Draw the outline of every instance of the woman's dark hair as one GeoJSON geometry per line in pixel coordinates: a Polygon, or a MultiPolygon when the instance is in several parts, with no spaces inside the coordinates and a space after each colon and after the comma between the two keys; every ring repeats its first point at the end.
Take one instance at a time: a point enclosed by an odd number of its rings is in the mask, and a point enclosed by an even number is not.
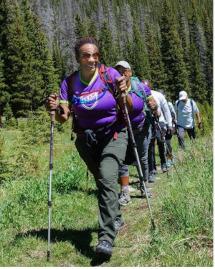
{"type": "Polygon", "coordinates": [[[91,37],[82,37],[84,38],[80,38],[76,43],[74,48],[75,52],[76,59],[78,60],[79,58],[80,47],[84,45],[85,44],[91,44],[95,45],[98,49],[99,51],[99,46],[97,40],[95,38],[91,37]]]}

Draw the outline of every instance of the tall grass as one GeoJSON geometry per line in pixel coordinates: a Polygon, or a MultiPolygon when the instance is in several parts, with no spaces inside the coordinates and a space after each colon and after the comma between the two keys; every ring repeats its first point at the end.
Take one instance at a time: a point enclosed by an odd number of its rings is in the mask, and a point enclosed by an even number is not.
{"type": "MultiPolygon", "coordinates": [[[[56,125],[54,133],[54,166],[52,196],[53,206],[52,226],[54,231],[52,247],[54,252],[52,263],[47,263],[45,258],[47,229],[47,200],[49,169],[48,163],[49,157],[49,117],[45,117],[43,122],[38,114],[27,121],[19,122],[19,130],[1,130],[0,141],[0,176],[1,180],[0,188],[0,265],[25,266],[89,266],[92,255],[92,248],[97,242],[96,230],[98,226],[97,221],[97,204],[95,183],[91,175],[87,178],[87,169],[70,140],[70,126],[56,125]]],[[[198,138],[195,143],[186,143],[186,152],[180,152],[176,164],[177,173],[173,167],[168,176],[160,174],[161,180],[153,185],[152,207],[157,229],[151,234],[148,225],[148,210],[142,207],[143,200],[132,199],[132,204],[122,210],[127,226],[117,238],[113,257],[108,265],[113,266],[211,266],[212,218],[213,205],[212,200],[212,137],[198,138]]]]}
{"type": "Polygon", "coordinates": [[[191,232],[200,234],[203,233],[212,236],[212,208],[213,210],[212,197],[213,184],[212,173],[213,168],[212,153],[212,141],[207,140],[203,143],[195,142],[184,154],[184,159],[178,168],[177,166],[178,176],[176,172],[171,179],[170,186],[167,193],[162,197],[162,226],[171,231],[180,231],[186,234],[191,232]]]}

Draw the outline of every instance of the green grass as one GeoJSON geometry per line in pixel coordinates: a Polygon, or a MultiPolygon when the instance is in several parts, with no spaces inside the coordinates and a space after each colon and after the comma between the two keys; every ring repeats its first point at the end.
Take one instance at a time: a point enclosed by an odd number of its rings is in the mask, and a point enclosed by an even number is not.
{"type": "MultiPolygon", "coordinates": [[[[47,199],[49,168],[49,143],[39,143],[41,134],[37,132],[36,144],[30,144],[31,140],[26,139],[27,132],[25,127],[20,131],[2,130],[1,134],[4,138],[2,158],[14,162],[12,167],[16,167],[12,175],[1,182],[0,189],[0,266],[89,266],[94,255],[94,248],[97,243],[97,231],[98,227],[97,218],[98,209],[97,204],[95,183],[91,175],[87,180],[86,167],[77,154],[73,144],[70,140],[70,127],[68,123],[63,133],[55,131],[54,146],[54,166],[52,198],[53,203],[52,212],[52,227],[51,262],[46,262],[48,214],[47,199]],[[16,158],[26,152],[25,158],[16,158]],[[23,140],[22,131],[26,133],[23,140]]],[[[212,138],[208,136],[203,138],[199,137],[195,144],[191,144],[187,139],[187,152],[179,152],[175,136],[173,140],[174,151],[177,155],[176,165],[177,173],[173,166],[168,175],[159,173],[156,183],[150,185],[153,196],[150,200],[156,225],[156,231],[151,231],[150,220],[146,200],[134,197],[140,192],[132,193],[132,203],[122,209],[126,225],[119,233],[116,239],[112,258],[104,266],[129,266],[133,267],[142,266],[200,266],[213,266],[212,247],[212,166],[212,138]]],[[[131,171],[134,179],[136,171],[132,166],[131,171]]]]}

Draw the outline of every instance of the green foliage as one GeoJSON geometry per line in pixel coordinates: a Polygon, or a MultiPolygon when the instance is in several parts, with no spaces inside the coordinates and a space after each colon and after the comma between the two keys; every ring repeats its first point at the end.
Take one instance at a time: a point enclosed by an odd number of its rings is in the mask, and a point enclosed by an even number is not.
{"type": "Polygon", "coordinates": [[[0,184],[7,179],[10,178],[11,173],[12,171],[11,166],[8,161],[6,154],[4,153],[5,147],[5,141],[3,136],[1,132],[0,133],[0,184]]]}
{"type": "Polygon", "coordinates": [[[41,27],[38,20],[31,11],[27,0],[23,0],[21,3],[21,8],[17,1],[5,1],[0,10],[5,14],[1,18],[4,29],[1,33],[1,40],[2,58],[4,65],[4,77],[8,96],[7,98],[12,109],[13,113],[16,117],[27,116],[28,112],[37,109],[43,101],[45,96],[57,88],[58,81],[53,67],[53,63],[47,47],[47,41],[44,34],[41,31],[41,27]]]}
{"type": "MultiPolygon", "coordinates": [[[[121,208],[126,224],[125,228],[117,235],[113,256],[107,266],[179,266],[212,266],[212,145],[212,140],[209,136],[196,140],[195,144],[187,144],[187,150],[181,158],[181,152],[174,152],[177,157],[176,167],[181,179],[181,184],[173,167],[169,172],[169,176],[158,172],[160,179],[150,186],[153,195],[150,200],[157,229],[153,233],[150,229],[150,221],[146,201],[136,198],[139,194],[139,190],[135,191],[129,209],[121,208]]],[[[1,130],[0,143],[0,166],[2,160],[7,160],[13,166],[11,179],[6,178],[0,188],[0,247],[2,251],[0,258],[1,266],[7,265],[16,266],[50,266],[50,262],[46,262],[47,240],[48,210],[47,206],[49,170],[48,166],[49,152],[49,144],[36,144],[24,143],[23,134],[27,129],[28,119],[19,119],[19,130],[1,130]],[[36,168],[32,165],[36,156],[36,168]]],[[[51,264],[55,266],[89,266],[93,255],[89,254],[97,243],[97,215],[98,211],[95,182],[91,175],[87,180],[86,167],[75,149],[74,144],[69,141],[70,126],[66,124],[64,133],[55,132],[54,155],[54,166],[52,182],[52,249],[53,253],[51,264]]],[[[206,104],[204,114],[212,116],[212,108],[206,104]]],[[[40,119],[39,123],[34,121],[35,125],[40,126],[46,124],[40,119]]],[[[174,146],[177,139],[173,137],[174,146]]],[[[136,174],[135,168],[132,177],[136,174]]]]}
{"type": "Polygon", "coordinates": [[[213,107],[207,102],[202,102],[204,103],[199,103],[197,104],[200,111],[201,116],[203,124],[203,130],[198,130],[198,134],[199,132],[201,136],[209,135],[213,126],[213,107]]]}
{"type": "Polygon", "coordinates": [[[0,213],[1,218],[0,225],[0,229],[3,229],[11,227],[15,228],[17,231],[21,231],[22,227],[30,224],[31,223],[39,222],[36,217],[39,213],[45,206],[47,191],[46,187],[47,185],[45,181],[39,181],[35,178],[30,178],[30,174],[27,181],[21,183],[17,188],[9,182],[5,186],[6,190],[10,189],[10,193],[7,201],[1,202],[0,213]],[[36,207],[33,205],[37,205],[36,207]]]}
{"type": "Polygon", "coordinates": [[[207,93],[205,89],[205,84],[203,74],[200,67],[200,61],[197,50],[193,42],[190,46],[190,51],[192,51],[192,57],[190,60],[190,64],[191,68],[190,75],[191,94],[195,97],[197,101],[202,101],[202,102],[206,101],[206,97],[207,93]]]}
{"type": "MultiPolygon", "coordinates": [[[[200,1],[164,0],[161,5],[160,0],[150,1],[130,0],[125,2],[116,0],[112,2],[93,0],[85,3],[74,1],[80,10],[71,14],[74,24],[71,28],[73,39],[68,41],[66,37],[62,36],[61,27],[55,19],[60,17],[59,10],[66,7],[59,1],[50,1],[54,14],[54,35],[53,40],[48,41],[44,34],[40,20],[33,11],[34,5],[30,5],[28,0],[14,1],[8,0],[1,2],[0,11],[0,111],[1,115],[8,102],[15,117],[26,117],[29,111],[34,111],[41,107],[46,96],[51,92],[58,91],[58,84],[70,67],[66,45],[72,47],[77,39],[86,35],[98,38],[101,46],[101,60],[108,65],[113,65],[119,60],[125,59],[130,63],[136,75],[142,78],[151,80],[153,85],[154,81],[175,99],[178,93],[182,89],[196,95],[197,100],[212,102],[213,75],[212,53],[213,49],[212,12],[212,0],[200,1]]],[[[70,64],[75,67],[74,63],[70,64]]]]}
{"type": "MultiPolygon", "coordinates": [[[[150,80],[154,83],[155,82],[157,83],[158,87],[158,88],[163,89],[166,93],[166,85],[165,80],[166,82],[166,76],[164,72],[164,66],[162,61],[160,49],[158,45],[159,44],[158,40],[158,36],[156,34],[156,28],[152,26],[152,25],[149,21],[145,26],[145,36],[147,51],[147,53],[149,61],[151,76],[150,80]]],[[[144,78],[147,79],[147,77],[144,78]]]]}
{"type": "Polygon", "coordinates": [[[136,23],[134,23],[133,34],[134,32],[133,41],[133,54],[135,55],[134,60],[134,71],[135,75],[141,78],[148,79],[146,78],[150,78],[150,70],[149,66],[148,61],[145,44],[141,36],[141,34],[138,27],[136,23]]]}
{"type": "Polygon", "coordinates": [[[4,109],[5,121],[5,123],[6,127],[11,127],[9,128],[13,127],[16,128],[17,126],[17,120],[13,117],[13,113],[11,108],[9,104],[10,103],[6,103],[6,105],[4,109]]]}
{"type": "Polygon", "coordinates": [[[192,6],[191,13],[189,20],[190,36],[190,52],[192,56],[191,55],[189,66],[190,64],[190,80],[191,90],[194,96],[195,93],[195,95],[197,100],[200,101],[206,101],[207,92],[206,87],[205,75],[203,71],[204,67],[203,66],[205,65],[204,60],[205,57],[200,42],[200,35],[198,29],[198,20],[199,22],[198,14],[196,9],[195,4],[192,0],[191,2],[192,6]]]}
{"type": "Polygon", "coordinates": [[[36,87],[32,93],[32,106],[33,110],[37,109],[41,105],[41,101],[43,101],[44,97],[54,91],[58,90],[58,78],[56,74],[56,70],[55,70],[50,50],[48,48],[48,44],[47,39],[45,35],[42,31],[42,27],[38,17],[33,13],[30,7],[28,0],[22,0],[21,6],[21,10],[24,20],[25,30],[27,34],[28,39],[31,43],[31,53],[33,54],[34,62],[33,68],[37,73],[36,77],[38,81],[36,83],[36,87]]]}
{"type": "Polygon", "coordinates": [[[7,91],[5,82],[4,73],[3,71],[4,67],[2,56],[2,53],[0,53],[0,115],[4,114],[3,113],[4,108],[7,102],[9,102],[9,98],[10,96],[8,92],[7,91]]]}
{"type": "Polygon", "coordinates": [[[75,190],[82,190],[87,191],[91,190],[95,187],[95,183],[93,179],[88,176],[90,178],[87,178],[87,174],[89,171],[87,173],[87,170],[86,166],[85,166],[77,155],[77,152],[71,152],[70,156],[64,161],[66,162],[66,166],[62,172],[62,170],[58,170],[55,175],[55,181],[53,185],[54,189],[58,192],[62,194],[70,193],[75,190]]]}
{"type": "Polygon", "coordinates": [[[160,23],[161,35],[161,48],[162,56],[164,67],[167,77],[167,83],[168,91],[172,99],[177,98],[178,92],[182,90],[189,92],[189,88],[188,75],[184,61],[183,56],[183,51],[181,46],[181,42],[177,30],[176,19],[172,11],[172,8],[169,2],[165,0],[162,6],[162,14],[160,23]]]}
{"type": "Polygon", "coordinates": [[[48,113],[45,111],[38,111],[38,112],[30,114],[28,119],[26,119],[26,121],[19,125],[19,128],[22,132],[23,141],[25,142],[25,145],[37,145],[49,142],[50,136],[50,119],[48,113]]]}
{"type": "Polygon", "coordinates": [[[114,44],[112,35],[108,25],[107,21],[104,21],[102,27],[101,26],[101,31],[99,37],[99,43],[101,55],[101,62],[102,62],[108,66],[110,65],[113,66],[117,63],[116,62],[117,54],[115,44],[114,44]]]}
{"type": "Polygon", "coordinates": [[[61,81],[65,77],[66,69],[65,61],[66,61],[65,57],[62,52],[58,43],[57,38],[55,38],[53,42],[53,64],[56,71],[61,81]]]}
{"type": "Polygon", "coordinates": [[[206,68],[206,76],[207,94],[207,100],[212,104],[213,83],[213,49],[212,24],[212,20],[209,15],[210,15],[208,11],[207,13],[206,9],[203,14],[203,25],[205,34],[206,46],[206,64],[205,62],[206,68]]]}
{"type": "Polygon", "coordinates": [[[81,19],[79,15],[76,15],[75,20],[75,32],[77,39],[84,37],[88,35],[88,31],[86,22],[81,20],[81,19]]]}
{"type": "Polygon", "coordinates": [[[185,153],[183,162],[180,164],[180,169],[178,169],[178,176],[176,175],[171,180],[169,191],[163,197],[161,202],[162,204],[162,222],[161,226],[165,229],[167,229],[176,233],[179,231],[182,233],[187,234],[191,233],[198,234],[205,233],[210,236],[212,235],[211,231],[212,223],[212,173],[211,173],[213,164],[212,161],[211,141],[207,141],[207,143],[201,144],[197,142],[189,149],[185,153]]]}

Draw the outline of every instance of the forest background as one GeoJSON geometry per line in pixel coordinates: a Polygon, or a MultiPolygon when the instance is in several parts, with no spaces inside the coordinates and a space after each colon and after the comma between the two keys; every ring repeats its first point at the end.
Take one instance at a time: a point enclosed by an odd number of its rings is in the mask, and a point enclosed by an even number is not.
{"type": "Polygon", "coordinates": [[[77,64],[73,51],[74,45],[78,38],[88,35],[97,37],[101,48],[101,61],[107,65],[113,65],[120,60],[126,60],[131,64],[135,75],[143,79],[150,79],[154,88],[163,89],[169,98],[176,101],[179,91],[186,90],[190,96],[202,104],[212,105],[213,78],[212,73],[213,29],[212,25],[213,5],[212,0],[192,0],[188,1],[182,0],[113,0],[109,1],[97,0],[81,0],[77,1],[61,0],[19,0],[1,0],[0,11],[0,115],[4,115],[7,120],[19,117],[28,117],[28,115],[44,105],[44,100],[50,92],[58,91],[59,84],[62,79],[77,68],[77,64]]]}

